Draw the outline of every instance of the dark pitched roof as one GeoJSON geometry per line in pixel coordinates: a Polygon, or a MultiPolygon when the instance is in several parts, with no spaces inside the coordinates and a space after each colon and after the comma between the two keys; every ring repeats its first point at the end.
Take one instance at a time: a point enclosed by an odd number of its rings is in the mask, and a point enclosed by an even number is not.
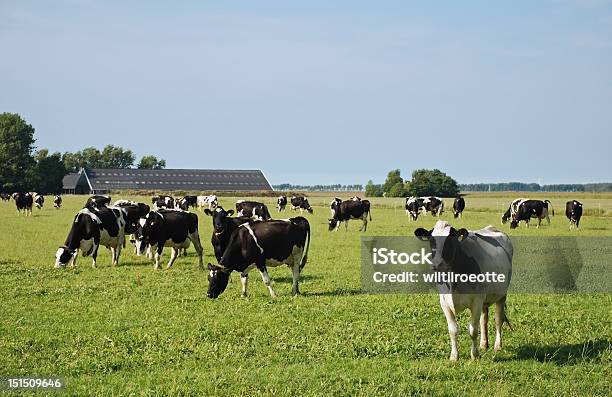
{"type": "MultiPolygon", "coordinates": [[[[126,189],[169,190],[223,191],[248,191],[273,190],[261,170],[214,170],[180,169],[145,170],[136,169],[91,169],[85,173],[94,190],[126,189]]],[[[76,184],[70,174],[65,177],[64,189],[68,189],[66,182],[76,184]]]]}
{"type": "Polygon", "coordinates": [[[64,176],[63,181],[63,188],[66,189],[76,189],[80,179],[83,176],[80,171],[75,173],[70,173],[64,176]]]}

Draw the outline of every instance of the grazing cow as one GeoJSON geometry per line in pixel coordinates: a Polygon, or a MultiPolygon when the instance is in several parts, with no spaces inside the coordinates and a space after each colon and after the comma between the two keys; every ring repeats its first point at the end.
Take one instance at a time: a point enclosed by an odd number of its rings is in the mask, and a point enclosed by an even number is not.
{"type": "Polygon", "coordinates": [[[196,207],[197,205],[197,196],[191,195],[187,195],[180,199],[176,200],[175,204],[177,208],[185,211],[189,210],[190,207],[196,207]]]}
{"type": "Polygon", "coordinates": [[[350,198],[350,200],[357,201],[361,201],[361,198],[358,196],[354,196],[350,198]]]}
{"type": "Polygon", "coordinates": [[[284,210],[287,204],[288,200],[286,195],[282,195],[277,198],[277,206],[278,212],[280,212],[284,210]]]}
{"type": "Polygon", "coordinates": [[[201,196],[197,196],[197,202],[198,210],[200,211],[205,207],[211,210],[215,209],[218,205],[218,199],[216,195],[210,195],[206,196],[204,195],[199,195],[201,196]]]}
{"type": "Polygon", "coordinates": [[[432,230],[417,228],[414,233],[420,240],[429,241],[433,252],[432,271],[453,274],[482,275],[494,272],[505,277],[504,281],[488,287],[484,283],[477,286],[475,294],[474,284],[460,283],[439,283],[440,304],[446,318],[451,342],[450,360],[458,360],[457,339],[458,330],[456,316],[467,308],[472,312],[469,327],[469,334],[471,338],[471,358],[476,359],[479,355],[477,340],[478,336],[478,325],[480,320],[480,348],[488,348],[488,335],[487,331],[489,306],[496,304],[495,316],[496,334],[494,347],[497,352],[502,346],[502,327],[504,322],[510,323],[506,314],[506,299],[512,271],[513,246],[507,235],[492,226],[488,226],[480,230],[469,232],[465,229],[456,230],[445,221],[438,221],[432,230]]]}
{"type": "Polygon", "coordinates": [[[343,201],[341,198],[335,197],[331,202],[330,204],[331,216],[334,217],[337,209],[343,201]]]}
{"type": "Polygon", "coordinates": [[[155,209],[163,209],[161,208],[170,209],[174,209],[175,207],[175,201],[173,197],[165,195],[160,195],[152,197],[152,203],[155,209]]]}
{"type": "Polygon", "coordinates": [[[454,218],[462,217],[462,212],[464,211],[465,207],[465,201],[463,197],[458,197],[454,199],[453,206],[453,212],[454,218]]]}
{"type": "Polygon", "coordinates": [[[105,206],[97,207],[86,207],[79,211],[75,217],[68,235],[64,246],[60,247],[56,253],[56,258],[55,267],[58,268],[64,266],[70,262],[72,266],[76,266],[76,261],[78,254],[78,250],[82,251],[83,256],[87,256],[91,255],[93,259],[92,267],[96,266],[98,250],[100,245],[110,248],[111,252],[113,265],[118,265],[121,249],[124,244],[124,229],[126,224],[125,213],[119,208],[109,208],[105,206]]]}
{"type": "Polygon", "coordinates": [[[290,199],[292,207],[292,210],[296,210],[299,209],[301,214],[305,210],[312,215],[313,211],[313,210],[309,203],[307,198],[303,196],[294,196],[290,199]]]}
{"type": "Polygon", "coordinates": [[[42,209],[45,200],[43,195],[39,194],[36,193],[33,197],[33,201],[35,205],[39,210],[42,209]]]}
{"type": "Polygon", "coordinates": [[[0,199],[3,201],[9,201],[11,197],[9,194],[5,193],[0,193],[0,199]]]}
{"type": "Polygon", "coordinates": [[[372,220],[370,212],[370,202],[367,200],[356,201],[352,200],[346,200],[340,204],[334,214],[333,218],[329,219],[328,225],[329,227],[329,231],[337,231],[339,228],[341,223],[345,221],[345,230],[348,231],[348,222],[352,219],[360,219],[363,223],[359,230],[364,232],[367,230],[368,216],[370,221],[372,220]]]}
{"type": "Polygon", "coordinates": [[[160,267],[160,259],[164,246],[172,247],[172,252],[171,257],[167,265],[167,269],[171,267],[179,253],[179,249],[187,249],[192,242],[199,259],[199,265],[203,267],[203,249],[199,239],[198,226],[198,216],[194,213],[173,209],[159,209],[161,210],[149,212],[139,226],[135,234],[135,243],[139,254],[144,254],[149,246],[155,251],[154,260],[155,260],[154,269],[159,271],[160,267]]]}
{"type": "Polygon", "coordinates": [[[216,298],[226,289],[231,271],[241,272],[242,296],[247,296],[248,273],[254,266],[260,271],[262,278],[272,297],[277,296],[272,288],[270,276],[267,271],[267,267],[273,267],[285,264],[292,269],[292,295],[296,296],[299,292],[299,276],[306,263],[310,241],[310,227],[307,219],[300,217],[283,220],[273,220],[266,222],[251,222],[242,224],[233,233],[218,266],[208,263],[209,277],[209,285],[207,296],[211,298],[216,298]]]}
{"type": "Polygon", "coordinates": [[[509,207],[502,216],[501,219],[501,223],[504,224],[509,220],[513,218],[518,209],[521,202],[529,200],[530,199],[523,198],[519,198],[514,200],[510,203],[509,207]]]}
{"type": "Polygon", "coordinates": [[[430,196],[432,197],[422,197],[423,203],[423,213],[431,212],[432,216],[440,216],[444,209],[444,203],[441,198],[430,196]]]}
{"type": "Polygon", "coordinates": [[[569,220],[570,224],[570,230],[574,228],[579,228],[579,225],[583,210],[582,204],[576,200],[566,202],[566,215],[569,220]]]}
{"type": "Polygon", "coordinates": [[[31,215],[32,211],[33,201],[33,197],[29,192],[23,193],[15,192],[12,196],[15,202],[17,211],[19,216],[23,212],[27,216],[31,215]]]}
{"type": "Polygon", "coordinates": [[[57,210],[58,209],[61,207],[62,203],[62,197],[59,195],[55,195],[53,200],[54,206],[57,210]]]}
{"type": "Polygon", "coordinates": [[[86,207],[93,208],[91,207],[98,208],[110,204],[111,198],[110,196],[106,195],[92,195],[92,196],[88,198],[87,202],[85,203],[85,207],[86,207]]]}
{"type": "Polygon", "coordinates": [[[423,208],[423,203],[424,199],[423,198],[411,196],[406,198],[405,207],[406,215],[409,215],[411,220],[416,221],[419,214],[423,208]]]}
{"type": "Polygon", "coordinates": [[[271,216],[266,205],[262,203],[253,201],[246,201],[240,200],[236,202],[236,210],[237,216],[244,216],[253,218],[255,220],[262,220],[266,221],[271,219],[271,216]]]}
{"type": "Polygon", "coordinates": [[[231,209],[226,211],[220,206],[219,206],[213,210],[205,209],[204,212],[208,215],[212,217],[213,229],[213,233],[211,239],[211,243],[213,247],[218,264],[229,243],[232,234],[241,224],[249,222],[252,218],[248,217],[231,217],[235,211],[231,209]]]}
{"type": "Polygon", "coordinates": [[[530,219],[533,218],[537,218],[538,220],[537,228],[539,228],[542,219],[546,219],[550,226],[549,207],[550,206],[554,217],[554,210],[550,201],[548,200],[540,201],[542,200],[525,200],[520,203],[510,225],[511,229],[513,229],[517,227],[520,221],[524,221],[527,227],[529,227],[530,219]]]}
{"type": "Polygon", "coordinates": [[[126,221],[125,230],[124,229],[125,235],[133,235],[137,230],[140,224],[140,220],[146,216],[150,211],[150,206],[146,204],[141,202],[137,202],[126,200],[117,200],[113,205],[113,207],[121,208],[124,213],[126,221]]]}

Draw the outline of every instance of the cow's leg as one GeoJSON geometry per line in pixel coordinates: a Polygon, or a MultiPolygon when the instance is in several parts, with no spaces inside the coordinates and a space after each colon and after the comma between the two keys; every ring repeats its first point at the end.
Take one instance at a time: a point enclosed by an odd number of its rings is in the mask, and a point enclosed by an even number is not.
{"type": "Polygon", "coordinates": [[[241,294],[241,297],[245,298],[247,297],[248,279],[248,273],[246,270],[242,272],[240,276],[242,290],[241,294]]]}
{"type": "Polygon", "coordinates": [[[505,303],[506,299],[504,298],[497,302],[496,303],[495,318],[496,334],[495,341],[494,350],[497,351],[501,350],[502,346],[502,329],[503,323],[506,317],[505,310],[506,308],[505,303]]]}
{"type": "Polygon", "coordinates": [[[293,259],[292,274],[292,295],[295,296],[299,294],[299,283],[300,271],[300,267],[301,253],[299,256],[296,254],[293,259]]]}
{"type": "Polygon", "coordinates": [[[116,266],[117,248],[113,247],[110,247],[111,256],[112,260],[111,264],[114,266],[116,266]]]}
{"type": "Polygon", "coordinates": [[[154,257],[154,262],[155,260],[154,266],[154,270],[158,270],[161,268],[160,263],[160,259],[163,249],[163,245],[162,243],[158,243],[156,251],[154,257]]]}
{"type": "Polygon", "coordinates": [[[440,300],[441,306],[447,320],[448,330],[450,338],[451,346],[450,360],[455,362],[458,358],[457,339],[458,328],[455,315],[451,309],[444,303],[443,299],[443,295],[440,295],[440,300]]]}
{"type": "Polygon", "coordinates": [[[488,329],[489,309],[487,305],[483,305],[480,320],[480,348],[484,349],[488,349],[489,345],[488,340],[488,329]]]}
{"type": "Polygon", "coordinates": [[[94,242],[94,246],[92,254],[92,267],[95,268],[96,266],[97,255],[99,246],[100,245],[94,242]]]}
{"type": "Polygon", "coordinates": [[[195,249],[198,256],[199,264],[199,266],[203,266],[203,248],[200,241],[199,234],[196,230],[190,237],[195,249]]]}
{"type": "Polygon", "coordinates": [[[348,226],[349,222],[347,219],[345,222],[345,231],[348,232],[348,226]]]}
{"type": "Polygon", "coordinates": [[[76,267],[77,259],[79,253],[79,249],[77,249],[71,260],[71,267],[76,267]]]}
{"type": "Polygon", "coordinates": [[[367,221],[367,216],[365,213],[362,219],[362,228],[361,226],[360,231],[364,231],[364,233],[367,229],[368,219],[367,221]]]}
{"type": "Polygon", "coordinates": [[[265,266],[265,265],[261,266],[258,266],[258,270],[260,271],[262,278],[263,281],[266,286],[267,287],[272,298],[276,298],[276,295],[272,288],[272,284],[271,279],[269,275],[265,266]]]}
{"type": "Polygon", "coordinates": [[[173,247],[171,252],[171,256],[169,261],[167,265],[167,269],[169,269],[173,264],[176,259],[179,255],[179,250],[181,249],[173,247]]]}
{"type": "Polygon", "coordinates": [[[477,343],[479,327],[479,323],[482,311],[482,307],[483,303],[481,299],[475,299],[475,301],[472,305],[471,310],[471,316],[469,326],[469,332],[471,339],[471,358],[475,359],[479,358],[478,343],[477,343]]]}

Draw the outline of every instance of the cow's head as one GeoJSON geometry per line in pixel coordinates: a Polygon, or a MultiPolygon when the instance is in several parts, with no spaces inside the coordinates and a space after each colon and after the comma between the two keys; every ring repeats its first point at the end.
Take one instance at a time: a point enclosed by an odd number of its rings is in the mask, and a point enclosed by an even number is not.
{"type": "Polygon", "coordinates": [[[313,210],[309,203],[307,199],[304,199],[304,204],[308,213],[312,214],[313,212],[313,210]]]}
{"type": "Polygon", "coordinates": [[[452,268],[458,250],[462,241],[468,236],[469,232],[463,228],[458,230],[452,227],[445,221],[438,221],[432,230],[427,230],[423,228],[416,229],[414,233],[416,237],[423,241],[429,241],[433,255],[432,262],[432,269],[435,271],[450,271],[452,268]]]}
{"type": "Polygon", "coordinates": [[[69,248],[65,246],[60,246],[56,252],[56,255],[55,268],[59,268],[67,265],[70,260],[74,258],[78,250],[74,249],[69,249],[69,248]]]}
{"type": "Polygon", "coordinates": [[[339,221],[335,219],[329,219],[328,222],[329,231],[332,231],[338,228],[339,226],[339,221]]]}
{"type": "Polygon", "coordinates": [[[234,210],[230,209],[231,210],[225,211],[220,205],[213,210],[206,209],[204,210],[205,214],[213,218],[213,226],[215,234],[221,234],[225,231],[226,223],[226,219],[234,214],[234,210]]]}
{"type": "Polygon", "coordinates": [[[519,220],[515,219],[513,219],[510,224],[510,228],[513,229],[517,228],[519,224],[519,220]]]}
{"type": "Polygon", "coordinates": [[[229,277],[231,271],[225,268],[208,263],[208,277],[209,285],[207,293],[207,297],[215,299],[222,293],[223,293],[227,286],[228,285],[229,277]]]}
{"type": "Polygon", "coordinates": [[[142,255],[146,253],[146,251],[150,244],[150,240],[152,231],[163,219],[162,215],[156,212],[149,212],[145,218],[141,218],[139,222],[139,226],[134,234],[134,244],[136,248],[137,255],[142,255]]]}
{"type": "Polygon", "coordinates": [[[502,215],[501,219],[501,223],[504,224],[509,220],[511,216],[511,211],[509,207],[508,210],[502,215]]]}

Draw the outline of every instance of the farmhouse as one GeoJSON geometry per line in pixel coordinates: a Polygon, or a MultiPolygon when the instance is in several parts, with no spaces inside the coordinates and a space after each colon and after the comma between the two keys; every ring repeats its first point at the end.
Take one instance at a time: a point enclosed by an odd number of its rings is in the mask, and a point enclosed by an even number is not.
{"type": "Polygon", "coordinates": [[[63,180],[63,192],[70,194],[89,194],[102,193],[112,190],[159,190],[170,191],[174,190],[205,191],[272,191],[273,189],[261,170],[236,170],[170,169],[151,170],[137,169],[87,169],[82,168],[79,172],[66,175],[63,180]]]}

